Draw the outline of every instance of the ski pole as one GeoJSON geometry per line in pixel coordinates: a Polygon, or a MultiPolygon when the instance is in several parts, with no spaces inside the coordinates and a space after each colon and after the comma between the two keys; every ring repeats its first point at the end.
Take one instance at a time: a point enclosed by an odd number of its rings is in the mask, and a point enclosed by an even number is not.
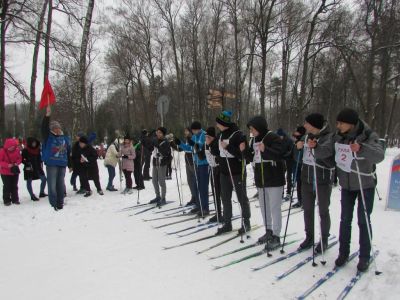
{"type": "MultiPolygon", "coordinates": [[[[354,155],[357,172],[360,189],[360,191],[363,207],[366,222],[368,235],[370,244],[371,246],[372,253],[375,253],[374,248],[372,242],[372,237],[370,225],[370,220],[368,217],[368,215],[366,207],[365,197],[362,182],[360,171],[358,163],[358,158],[357,153],[353,152],[354,155]]],[[[375,275],[380,275],[382,272],[378,270],[376,259],[374,259],[375,275]]]]}
{"type": "Polygon", "coordinates": [[[176,164],[174,151],[172,151],[173,161],[175,168],[176,172],[175,170],[176,180],[177,185],[178,193],[180,204],[180,206],[182,206],[182,202],[180,189],[179,184],[178,177],[177,168],[176,164]]]}
{"type": "MultiPolygon", "coordinates": [[[[261,161],[261,170],[262,184],[262,188],[259,190],[262,190],[263,196],[264,212],[264,216],[266,235],[268,232],[267,214],[266,203],[266,199],[265,195],[266,189],[264,185],[265,181],[264,180],[264,164],[262,158],[261,161]]],[[[269,240],[267,236],[266,240],[266,244],[265,249],[267,252],[267,257],[271,257],[272,255],[269,250],[269,240]]],[[[260,151],[259,149],[258,151],[260,151]]]]}
{"type": "MultiPolygon", "coordinates": [[[[227,151],[224,149],[225,156],[227,164],[230,177],[233,190],[234,190],[236,195],[238,199],[238,205],[240,210],[241,218],[241,225],[244,230],[241,230],[241,238],[240,242],[243,243],[243,231],[246,232],[246,227],[245,229],[244,222],[243,211],[239,200],[239,196],[237,190],[235,186],[231,169],[227,155],[227,151]]],[[[243,181],[242,184],[243,186],[243,181]]]]}
{"type": "MultiPolygon", "coordinates": [[[[318,185],[316,167],[316,161],[315,152],[313,148],[311,150],[311,153],[314,159],[313,167],[314,173],[315,192],[316,196],[316,200],[318,207],[319,224],[320,234],[320,242],[322,258],[321,262],[323,266],[324,265],[326,264],[325,255],[325,250],[323,244],[322,231],[321,216],[319,212],[320,205],[319,202],[318,185]]],[[[313,252],[315,252],[314,249],[314,244],[313,247],[313,252]]]]}
{"type": "Polygon", "coordinates": [[[289,206],[288,214],[286,222],[285,231],[282,246],[280,253],[282,254],[285,252],[284,249],[286,239],[287,235],[287,231],[289,222],[290,214],[291,214],[292,202],[294,190],[295,185],[297,181],[297,175],[299,163],[301,152],[303,150],[299,150],[296,163],[295,173],[293,177],[291,191],[290,196],[291,198],[289,206]]]}
{"type": "Polygon", "coordinates": [[[217,201],[216,192],[215,181],[213,168],[214,167],[210,166],[210,170],[212,183],[212,190],[214,202],[216,214],[217,222],[219,228],[220,221],[219,223],[219,220],[218,205],[217,201]]]}
{"type": "Polygon", "coordinates": [[[180,181],[180,186],[182,201],[180,205],[181,206],[183,206],[183,201],[184,197],[183,190],[182,177],[182,173],[180,161],[180,155],[179,150],[177,154],[178,160],[177,158],[178,162],[179,173],[180,181]]]}

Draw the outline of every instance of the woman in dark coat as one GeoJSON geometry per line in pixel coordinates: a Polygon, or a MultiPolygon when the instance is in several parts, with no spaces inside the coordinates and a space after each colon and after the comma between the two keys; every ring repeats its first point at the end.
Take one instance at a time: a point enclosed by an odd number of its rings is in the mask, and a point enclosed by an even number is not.
{"type": "Polygon", "coordinates": [[[31,197],[31,201],[38,201],[39,199],[34,193],[32,187],[32,181],[40,179],[41,181],[39,198],[48,196],[45,192],[46,182],[46,177],[43,170],[43,164],[40,151],[40,141],[33,137],[28,137],[26,143],[26,147],[22,151],[22,162],[24,166],[24,178],[27,183],[27,189],[31,197]]]}

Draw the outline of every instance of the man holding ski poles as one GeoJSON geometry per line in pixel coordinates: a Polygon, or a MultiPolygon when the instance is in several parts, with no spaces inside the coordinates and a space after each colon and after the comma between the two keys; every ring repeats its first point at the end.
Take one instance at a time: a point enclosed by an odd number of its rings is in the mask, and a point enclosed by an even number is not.
{"type": "Polygon", "coordinates": [[[307,132],[304,142],[297,142],[297,149],[303,149],[303,163],[301,175],[302,187],[302,199],[303,203],[306,238],[300,245],[300,249],[307,249],[314,246],[314,237],[315,199],[317,201],[320,223],[319,221],[321,239],[315,249],[315,253],[323,253],[327,248],[331,223],[329,211],[331,193],[332,189],[332,173],[335,165],[333,143],[333,135],[330,131],[327,123],[324,119],[324,116],[318,113],[311,113],[305,119],[304,126],[307,132]]]}
{"type": "Polygon", "coordinates": [[[232,215],[232,193],[235,191],[240,205],[242,217],[242,226],[239,231],[239,235],[251,230],[250,219],[250,207],[246,192],[246,180],[245,165],[242,164],[243,159],[243,155],[240,149],[240,144],[246,142],[246,138],[235,123],[231,121],[232,113],[228,111],[224,111],[216,118],[217,128],[221,131],[217,138],[219,143],[215,146],[211,146],[211,153],[219,157],[220,167],[221,198],[223,206],[223,213],[224,225],[218,229],[217,234],[220,234],[232,231],[232,225],[231,221],[232,215]]]}
{"type": "Polygon", "coordinates": [[[179,139],[175,140],[179,147],[185,151],[192,150],[193,153],[192,157],[193,161],[194,171],[196,182],[194,186],[195,190],[196,207],[191,212],[203,217],[209,214],[209,208],[208,185],[209,178],[208,171],[208,163],[205,154],[205,137],[206,133],[201,127],[201,123],[195,120],[191,125],[192,138],[188,140],[188,144],[181,143],[179,139]]]}
{"type": "Polygon", "coordinates": [[[359,232],[359,261],[357,267],[358,271],[363,272],[367,270],[370,262],[371,252],[372,231],[370,221],[370,214],[372,213],[376,184],[374,170],[374,165],[380,162],[384,159],[384,151],[378,140],[377,134],[371,130],[367,124],[359,118],[358,113],[354,110],[349,108],[345,108],[337,115],[337,126],[338,132],[335,139],[335,145],[337,172],[341,188],[341,217],[339,239],[339,255],[335,262],[336,266],[341,266],[346,263],[350,253],[350,247],[351,235],[353,212],[356,200],[358,199],[358,206],[357,211],[359,232]]]}

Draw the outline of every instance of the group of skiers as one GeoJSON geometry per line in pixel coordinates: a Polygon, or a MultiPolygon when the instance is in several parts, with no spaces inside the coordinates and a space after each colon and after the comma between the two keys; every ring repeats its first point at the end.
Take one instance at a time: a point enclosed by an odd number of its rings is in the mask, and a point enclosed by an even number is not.
{"type": "MultiPolygon", "coordinates": [[[[246,185],[247,177],[246,165],[251,162],[254,172],[254,180],[266,233],[258,239],[259,243],[266,243],[269,251],[281,246],[280,238],[282,226],[281,204],[283,198],[292,201],[294,187],[297,186],[297,202],[292,206],[304,208],[305,239],[300,245],[301,249],[315,248],[315,254],[327,250],[331,224],[329,210],[334,174],[338,176],[341,187],[341,214],[339,238],[340,244],[339,255],[335,262],[337,266],[344,265],[349,257],[352,219],[355,202],[358,198],[358,222],[360,233],[360,249],[358,271],[364,271],[368,268],[371,252],[371,237],[370,216],[373,206],[376,182],[374,174],[375,165],[384,159],[384,152],[377,135],[359,117],[355,110],[346,107],[336,116],[337,131],[331,130],[323,115],[314,112],[306,116],[303,126],[296,127],[292,140],[280,129],[275,132],[271,131],[265,118],[257,115],[246,123],[251,137],[248,141],[246,136],[233,121],[231,111],[222,111],[216,119],[216,127],[210,127],[205,130],[197,120],[184,130],[184,139],[179,139],[167,133],[167,129],[161,126],[152,134],[143,129],[141,139],[136,141],[126,134],[122,141],[118,138],[108,146],[103,163],[108,171],[107,191],[117,191],[113,184],[117,164],[125,179],[124,194],[131,194],[134,188],[141,190],[145,188],[144,180],[152,180],[156,197],[149,202],[160,206],[165,205],[167,191],[166,178],[171,176],[173,151],[184,151],[187,180],[192,197],[187,205],[193,205],[192,213],[204,217],[210,215],[209,200],[209,182],[215,202],[215,214],[209,221],[223,223],[218,229],[217,235],[232,231],[232,195],[236,195],[240,207],[241,217],[240,235],[252,229],[250,221],[251,214],[246,185]],[[315,205],[317,201],[321,242],[314,244],[315,205]],[[137,186],[133,187],[132,172],[137,186]],[[152,160],[152,174],[150,178],[150,164],[152,160]]],[[[0,171],[3,183],[3,200],[5,205],[19,204],[18,191],[19,164],[24,163],[24,176],[32,201],[40,199],[32,192],[32,180],[41,179],[39,197],[46,197],[45,188],[47,182],[50,205],[56,210],[63,209],[66,190],[64,179],[67,166],[72,171],[71,182],[75,191],[83,193],[86,198],[92,194],[89,180],[93,180],[99,195],[103,195],[97,162],[98,154],[87,137],[82,133],[77,134],[73,146],[57,121],[50,121],[51,110],[48,105],[42,124],[43,144],[37,138],[28,138],[21,155],[20,149],[15,139],[7,139],[0,153],[0,171]],[[78,191],[75,181],[79,176],[80,187],[78,191]],[[46,167],[47,178],[43,169],[43,162],[46,167]]]]}

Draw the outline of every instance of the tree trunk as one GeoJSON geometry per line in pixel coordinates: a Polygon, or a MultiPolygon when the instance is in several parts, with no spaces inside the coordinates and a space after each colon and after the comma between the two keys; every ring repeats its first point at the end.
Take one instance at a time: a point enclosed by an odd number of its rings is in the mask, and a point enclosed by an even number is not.
{"type": "Polygon", "coordinates": [[[87,128],[88,112],[88,107],[86,99],[86,71],[87,65],[86,61],[87,51],[89,41],[90,33],[90,29],[92,21],[92,17],[95,1],[96,0],[89,0],[88,6],[86,14],[82,37],[80,52],[79,65],[79,100],[80,102],[78,106],[81,110],[84,106],[84,111],[81,118],[85,118],[81,122],[83,128],[87,128]]]}
{"type": "Polygon", "coordinates": [[[29,113],[28,126],[30,135],[34,135],[36,131],[34,125],[35,119],[36,97],[36,89],[37,69],[38,57],[40,46],[41,36],[43,28],[44,20],[49,0],[44,0],[42,8],[37,27],[36,37],[35,42],[33,54],[32,69],[30,88],[30,98],[29,113]]]}
{"type": "Polygon", "coordinates": [[[310,24],[310,28],[308,34],[304,52],[303,57],[303,66],[301,82],[300,94],[298,98],[297,105],[296,121],[300,124],[302,122],[303,116],[304,105],[306,101],[306,93],[308,82],[308,71],[309,53],[312,39],[319,15],[324,12],[326,0],[322,0],[319,8],[314,15],[312,20],[310,24]]]}
{"type": "Polygon", "coordinates": [[[0,61],[1,59],[0,82],[0,143],[2,143],[5,136],[5,61],[6,57],[5,48],[6,39],[5,41],[6,27],[6,16],[9,4],[7,0],[3,0],[2,3],[0,18],[1,22],[0,28],[1,34],[0,40],[1,46],[1,56],[0,61]]]}
{"type": "Polygon", "coordinates": [[[52,7],[53,0],[49,0],[48,3],[48,9],[47,24],[45,40],[45,52],[44,71],[44,76],[43,83],[47,77],[48,78],[49,73],[50,59],[50,41],[52,22],[52,17],[53,5],[52,7]]]}

